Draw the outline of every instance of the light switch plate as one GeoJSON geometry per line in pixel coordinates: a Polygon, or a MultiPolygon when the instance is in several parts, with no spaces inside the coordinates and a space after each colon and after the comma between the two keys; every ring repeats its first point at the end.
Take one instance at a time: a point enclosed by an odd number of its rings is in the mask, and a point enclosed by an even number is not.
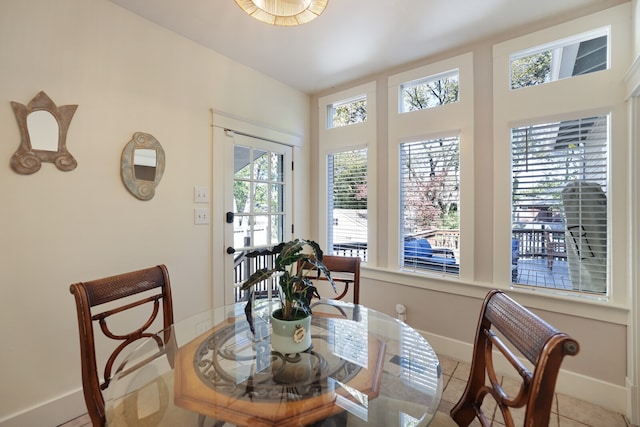
{"type": "Polygon", "coordinates": [[[194,202],[199,203],[208,203],[210,200],[210,194],[209,187],[201,186],[195,186],[194,189],[194,202]]]}
{"type": "Polygon", "coordinates": [[[210,214],[208,208],[195,208],[194,211],[194,224],[199,225],[205,224],[209,224],[209,218],[210,214]]]}

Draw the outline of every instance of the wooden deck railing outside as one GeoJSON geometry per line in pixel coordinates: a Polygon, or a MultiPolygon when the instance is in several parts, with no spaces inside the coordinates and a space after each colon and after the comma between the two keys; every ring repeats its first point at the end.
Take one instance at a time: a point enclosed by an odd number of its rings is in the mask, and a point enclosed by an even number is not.
{"type": "MultiPolygon", "coordinates": [[[[551,264],[555,261],[567,261],[566,249],[564,232],[560,230],[538,229],[514,229],[512,235],[518,242],[517,256],[514,249],[513,255],[515,262],[519,259],[546,259],[551,264]]],[[[243,252],[236,254],[234,269],[235,299],[240,302],[246,298],[246,292],[240,290],[239,285],[258,269],[273,266],[273,255],[266,255],[248,259],[243,252]]],[[[443,248],[452,250],[459,260],[459,230],[446,230],[434,229],[411,235],[410,237],[428,239],[434,248],[443,248]]],[[[333,254],[344,256],[356,256],[367,262],[367,242],[351,242],[349,243],[333,244],[333,254]]],[[[254,291],[266,294],[268,285],[266,282],[254,288],[254,291]]],[[[276,292],[275,287],[271,292],[276,292]]]]}

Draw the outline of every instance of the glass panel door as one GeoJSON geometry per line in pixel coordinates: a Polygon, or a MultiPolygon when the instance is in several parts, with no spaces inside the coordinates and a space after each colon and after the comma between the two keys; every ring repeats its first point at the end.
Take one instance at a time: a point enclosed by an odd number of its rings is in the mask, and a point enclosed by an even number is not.
{"type": "Polygon", "coordinates": [[[225,241],[233,246],[227,246],[227,252],[230,256],[225,264],[225,270],[234,272],[225,277],[233,276],[234,290],[234,300],[242,299],[242,295],[238,288],[255,269],[266,267],[269,260],[257,258],[251,259],[246,258],[246,253],[258,249],[269,248],[289,239],[291,235],[291,176],[292,148],[286,145],[238,134],[233,134],[233,171],[228,173],[229,183],[227,202],[227,224],[233,223],[233,227],[226,227],[225,233],[232,233],[232,236],[226,236],[225,241]]]}

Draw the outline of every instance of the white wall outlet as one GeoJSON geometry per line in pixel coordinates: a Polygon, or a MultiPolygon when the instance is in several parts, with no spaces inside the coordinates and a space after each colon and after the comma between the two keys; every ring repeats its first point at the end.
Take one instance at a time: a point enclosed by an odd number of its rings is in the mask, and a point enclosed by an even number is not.
{"type": "Polygon", "coordinates": [[[210,192],[208,187],[202,186],[195,186],[194,189],[194,202],[199,203],[208,203],[210,200],[210,192]]]}
{"type": "Polygon", "coordinates": [[[194,224],[198,225],[205,224],[209,224],[209,219],[210,215],[209,210],[208,208],[195,208],[194,211],[194,224]]]}

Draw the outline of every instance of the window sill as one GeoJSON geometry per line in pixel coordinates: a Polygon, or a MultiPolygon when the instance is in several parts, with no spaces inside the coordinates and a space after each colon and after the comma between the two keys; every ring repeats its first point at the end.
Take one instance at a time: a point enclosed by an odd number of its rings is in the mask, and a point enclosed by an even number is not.
{"type": "Polygon", "coordinates": [[[490,289],[501,289],[507,292],[526,307],[561,314],[609,322],[622,325],[628,325],[630,307],[615,305],[605,299],[600,299],[578,295],[559,294],[546,289],[512,288],[510,283],[506,284],[497,284],[465,280],[458,277],[434,272],[430,272],[423,274],[362,265],[361,278],[365,280],[369,279],[404,286],[419,288],[429,291],[448,293],[482,300],[490,289]]]}

